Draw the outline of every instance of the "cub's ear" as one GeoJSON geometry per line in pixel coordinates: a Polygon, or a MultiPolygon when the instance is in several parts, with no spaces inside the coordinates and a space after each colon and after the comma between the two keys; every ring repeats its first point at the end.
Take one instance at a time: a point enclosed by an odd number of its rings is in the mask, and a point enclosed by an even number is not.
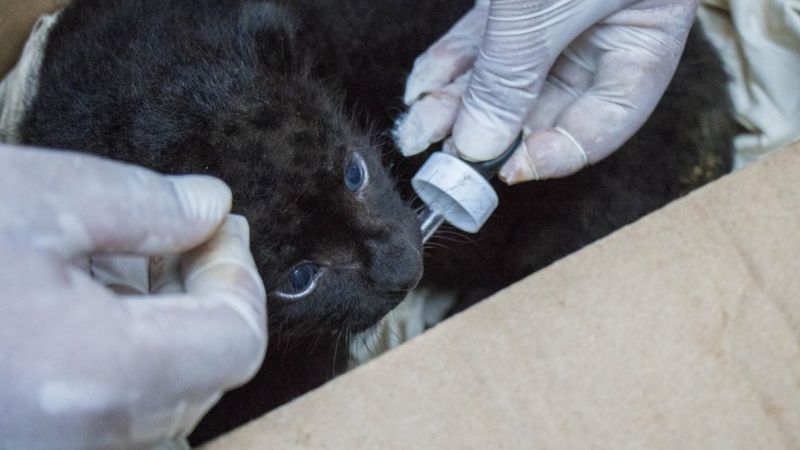
{"type": "Polygon", "coordinates": [[[240,30],[243,36],[251,38],[254,46],[255,56],[260,64],[264,65],[267,70],[285,72],[300,69],[300,63],[296,40],[298,26],[293,16],[282,7],[274,4],[258,2],[246,2],[242,6],[239,22],[240,30]]]}

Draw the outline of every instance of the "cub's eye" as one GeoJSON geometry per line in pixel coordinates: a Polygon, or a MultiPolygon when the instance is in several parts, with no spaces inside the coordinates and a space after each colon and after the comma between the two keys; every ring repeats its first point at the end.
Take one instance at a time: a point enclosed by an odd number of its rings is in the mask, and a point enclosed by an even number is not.
{"type": "Polygon", "coordinates": [[[350,190],[354,192],[358,190],[365,184],[367,176],[364,163],[361,157],[354,153],[349,160],[345,168],[344,179],[346,187],[350,190]]]}
{"type": "Polygon", "coordinates": [[[291,271],[281,286],[275,293],[276,296],[286,300],[296,300],[305,297],[315,290],[320,273],[320,268],[317,264],[307,262],[296,265],[291,271]]]}

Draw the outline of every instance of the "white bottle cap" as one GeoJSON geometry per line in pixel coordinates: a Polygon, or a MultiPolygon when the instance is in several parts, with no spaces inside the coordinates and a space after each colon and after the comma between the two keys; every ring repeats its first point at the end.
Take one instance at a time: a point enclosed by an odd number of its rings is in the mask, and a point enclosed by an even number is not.
{"type": "Polygon", "coordinates": [[[434,152],[411,180],[412,186],[418,195],[427,205],[430,209],[440,214],[452,225],[466,232],[475,233],[480,229],[498,205],[498,197],[491,185],[484,177],[467,163],[455,156],[442,152],[434,152]]]}

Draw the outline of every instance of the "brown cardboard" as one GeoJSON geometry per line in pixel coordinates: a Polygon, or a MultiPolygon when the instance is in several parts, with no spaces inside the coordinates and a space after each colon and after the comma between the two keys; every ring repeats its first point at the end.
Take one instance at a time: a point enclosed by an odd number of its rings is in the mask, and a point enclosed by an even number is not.
{"type": "Polygon", "coordinates": [[[66,4],[69,0],[0,0],[0,77],[6,73],[15,63],[29,34],[33,24],[40,15],[51,12],[66,4]]]}
{"type": "Polygon", "coordinates": [[[556,448],[739,449],[800,448],[800,233],[800,146],[795,146],[751,167],[707,186],[533,275],[402,346],[307,395],[209,444],[206,449],[375,448],[556,448]]]}

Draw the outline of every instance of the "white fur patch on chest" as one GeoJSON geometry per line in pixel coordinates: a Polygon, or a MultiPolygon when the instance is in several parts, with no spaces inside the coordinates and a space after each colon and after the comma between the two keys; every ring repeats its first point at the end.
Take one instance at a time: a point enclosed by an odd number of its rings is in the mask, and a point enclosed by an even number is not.
{"type": "Polygon", "coordinates": [[[386,315],[383,319],[371,328],[351,337],[349,344],[348,369],[352,369],[409,340],[441,321],[456,302],[456,296],[455,292],[446,291],[424,288],[412,290],[400,304],[386,315]]]}

